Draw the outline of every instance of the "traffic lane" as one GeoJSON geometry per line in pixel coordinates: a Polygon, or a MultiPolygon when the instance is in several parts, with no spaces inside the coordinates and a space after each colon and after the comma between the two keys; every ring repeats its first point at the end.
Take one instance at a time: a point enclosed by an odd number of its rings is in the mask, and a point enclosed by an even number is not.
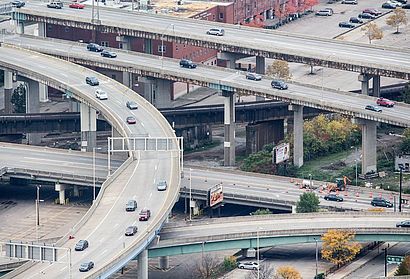
{"type": "MultiPolygon", "coordinates": [[[[262,30],[258,30],[258,32],[250,28],[246,28],[224,24],[218,24],[192,20],[186,25],[186,20],[173,17],[154,17],[139,13],[135,17],[135,13],[111,9],[109,10],[100,10],[100,18],[102,24],[113,25],[118,25],[118,18],[127,23],[124,27],[146,29],[140,26],[147,26],[159,33],[174,36],[182,36],[191,35],[209,41],[218,41],[224,43],[242,45],[255,49],[255,41],[258,42],[259,49],[271,50],[275,48],[279,49],[284,47],[291,50],[296,53],[302,52],[307,53],[308,48],[312,54],[325,56],[334,53],[336,59],[343,56],[351,61],[351,59],[358,59],[364,66],[370,62],[386,63],[396,67],[409,67],[410,65],[406,58],[407,54],[402,53],[398,54],[387,49],[383,50],[375,48],[370,48],[366,45],[353,44],[345,45],[340,42],[336,41],[307,38],[300,36],[287,36],[277,32],[262,30]],[[206,31],[210,28],[216,26],[223,26],[225,30],[225,36],[219,37],[206,35],[206,31]],[[389,59],[395,56],[400,59],[389,59]]],[[[45,4],[38,4],[33,2],[20,9],[23,12],[28,11],[31,6],[45,13],[52,14],[58,14],[62,17],[73,17],[84,21],[88,21],[89,13],[88,9],[74,11],[73,9],[51,10],[47,8],[45,4]]]]}

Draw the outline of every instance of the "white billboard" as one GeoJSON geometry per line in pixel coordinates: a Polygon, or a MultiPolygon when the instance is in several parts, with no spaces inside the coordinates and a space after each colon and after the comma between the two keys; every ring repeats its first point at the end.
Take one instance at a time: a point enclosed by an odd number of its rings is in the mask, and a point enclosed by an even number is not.
{"type": "Polygon", "coordinates": [[[218,184],[210,189],[209,192],[209,206],[212,207],[222,202],[223,200],[223,188],[222,184],[218,184]]]}
{"type": "Polygon", "coordinates": [[[289,159],[290,155],[290,147],[289,143],[283,143],[275,147],[275,162],[276,164],[280,163],[289,159]]]}

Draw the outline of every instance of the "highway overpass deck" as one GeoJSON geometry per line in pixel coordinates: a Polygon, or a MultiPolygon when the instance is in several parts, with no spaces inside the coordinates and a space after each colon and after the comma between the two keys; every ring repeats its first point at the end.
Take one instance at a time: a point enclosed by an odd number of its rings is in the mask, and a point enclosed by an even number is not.
{"type": "Polygon", "coordinates": [[[68,9],[64,8],[60,10],[46,8],[46,3],[32,1],[19,10],[16,14],[20,21],[42,22],[110,33],[126,36],[130,36],[169,41],[216,49],[223,51],[273,58],[277,58],[295,62],[317,65],[351,71],[410,80],[410,72],[409,49],[376,46],[307,36],[284,33],[278,31],[258,29],[236,25],[217,23],[201,20],[187,19],[168,16],[100,7],[99,16],[93,24],[90,18],[90,6],[83,10],[68,9]],[[225,35],[221,37],[207,35],[205,31],[214,27],[224,27],[225,35]]]}
{"type": "Polygon", "coordinates": [[[71,61],[90,66],[101,67],[116,70],[132,72],[139,75],[185,82],[222,90],[230,91],[246,95],[254,95],[304,106],[321,109],[359,118],[377,121],[410,128],[410,104],[399,103],[393,108],[383,109],[383,113],[365,110],[366,105],[375,103],[376,98],[353,93],[303,85],[295,83],[290,84],[288,90],[271,89],[270,78],[265,77],[262,81],[257,82],[246,80],[244,72],[237,71],[224,68],[200,65],[195,69],[180,68],[178,59],[160,59],[156,56],[118,50],[116,59],[103,58],[100,54],[87,51],[85,44],[75,43],[60,40],[40,39],[35,37],[19,36],[6,36],[7,43],[65,58],[69,56],[71,61]]]}
{"type": "MultiPolygon", "coordinates": [[[[179,152],[137,152],[136,156],[127,160],[108,180],[91,208],[78,224],[68,234],[74,235],[76,240],[86,237],[90,242],[90,248],[84,253],[76,253],[72,259],[72,278],[81,278],[85,276],[79,273],[78,268],[81,262],[92,259],[96,265],[88,276],[100,276],[105,277],[119,269],[138,254],[155,236],[156,231],[160,228],[177,198],[180,179],[179,162],[179,152]],[[125,238],[124,233],[125,228],[130,225],[130,215],[125,213],[124,208],[126,201],[131,198],[135,198],[140,202],[140,206],[150,207],[153,216],[149,221],[139,225],[140,229],[137,235],[131,238],[125,238]],[[153,185],[160,179],[168,180],[169,187],[166,192],[158,192],[153,185]]],[[[35,52],[4,46],[0,47],[0,66],[36,81],[42,82],[64,92],[71,92],[73,97],[101,112],[114,128],[125,137],[134,134],[147,134],[151,137],[167,137],[173,139],[172,143],[178,146],[173,130],[159,112],[137,94],[126,87],[104,76],[86,68],[52,57],[35,52]],[[102,102],[95,99],[95,88],[86,84],[84,79],[88,76],[97,76],[100,82],[99,88],[107,92],[117,92],[110,96],[108,100],[102,102]],[[126,108],[123,98],[137,102],[139,106],[138,112],[131,112],[126,108]],[[137,125],[131,126],[124,124],[125,118],[130,115],[135,115],[140,121],[137,125]]],[[[50,278],[67,278],[69,273],[66,267],[67,257],[64,264],[60,263],[38,263],[21,274],[7,275],[16,278],[36,278],[44,276],[50,278]]],[[[24,160],[18,164],[24,164],[37,166],[41,165],[42,159],[37,160],[32,154],[25,153],[24,160]]],[[[75,240],[68,240],[68,235],[57,243],[67,248],[73,248],[75,240]]],[[[64,169],[64,164],[51,163],[48,159],[48,170],[52,164],[57,169],[64,169]]],[[[77,170],[84,166],[73,157],[77,170]]]]}

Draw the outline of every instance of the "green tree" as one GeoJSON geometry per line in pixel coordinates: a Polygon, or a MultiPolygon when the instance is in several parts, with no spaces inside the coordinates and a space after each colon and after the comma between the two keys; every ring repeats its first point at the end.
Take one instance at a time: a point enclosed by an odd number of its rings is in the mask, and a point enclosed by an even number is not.
{"type": "Polygon", "coordinates": [[[255,211],[250,214],[251,215],[265,215],[272,214],[272,212],[268,209],[259,209],[255,211]]]}
{"type": "Polygon", "coordinates": [[[402,153],[406,154],[410,154],[410,128],[406,128],[403,134],[404,137],[403,140],[400,145],[400,149],[402,153]]]}
{"type": "Polygon", "coordinates": [[[399,266],[394,275],[397,276],[406,275],[410,275],[410,256],[406,256],[403,261],[404,262],[401,262],[399,266]]]}
{"type": "Polygon", "coordinates": [[[13,104],[15,113],[25,113],[26,111],[26,88],[24,84],[20,84],[17,88],[15,88],[12,95],[11,102],[13,104]]]}
{"type": "Polygon", "coordinates": [[[306,192],[301,195],[297,204],[296,210],[299,214],[300,213],[318,212],[320,202],[318,197],[315,193],[311,192],[306,192]]]}
{"type": "Polygon", "coordinates": [[[275,60],[272,64],[268,66],[267,71],[267,75],[278,78],[287,80],[291,79],[292,75],[291,75],[289,67],[289,63],[287,61],[279,60],[275,60]]]}
{"type": "Polygon", "coordinates": [[[322,251],[322,258],[323,258],[338,266],[349,262],[353,260],[358,253],[360,252],[361,248],[361,244],[351,241],[355,238],[355,233],[351,231],[342,230],[330,229],[322,236],[323,243],[321,253],[322,251]]]}

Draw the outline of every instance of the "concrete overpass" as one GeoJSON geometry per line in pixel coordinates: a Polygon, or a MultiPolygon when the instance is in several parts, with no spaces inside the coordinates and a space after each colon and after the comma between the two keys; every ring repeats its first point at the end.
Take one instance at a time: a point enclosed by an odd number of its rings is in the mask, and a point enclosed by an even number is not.
{"type": "MultiPolygon", "coordinates": [[[[24,32],[24,24],[31,22],[45,24],[52,24],[89,30],[90,36],[94,41],[99,32],[116,34],[124,44],[128,46],[130,37],[138,37],[146,39],[148,45],[152,39],[192,45],[219,50],[230,56],[236,56],[231,54],[239,54],[251,56],[257,56],[257,68],[264,68],[264,58],[276,58],[294,62],[316,65],[350,71],[368,75],[384,76],[410,80],[410,63],[408,59],[409,51],[397,48],[382,47],[307,36],[283,33],[278,31],[249,28],[243,26],[217,23],[207,21],[148,14],[100,7],[99,17],[90,19],[90,9],[78,10],[65,9],[61,10],[48,9],[44,3],[38,2],[31,2],[14,13],[14,18],[19,18],[20,32],[24,32]],[[214,27],[223,27],[226,35],[219,37],[206,35],[206,31],[214,27]]],[[[45,29],[44,24],[40,29],[45,29]]]]}

